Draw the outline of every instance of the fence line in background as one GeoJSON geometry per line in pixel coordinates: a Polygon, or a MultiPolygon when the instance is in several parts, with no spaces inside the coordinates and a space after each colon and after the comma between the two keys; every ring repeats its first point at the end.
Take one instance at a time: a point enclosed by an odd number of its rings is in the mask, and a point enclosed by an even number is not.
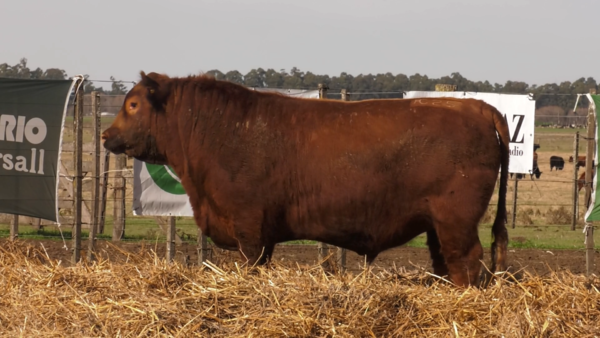
{"type": "MultiPolygon", "coordinates": [[[[111,105],[101,106],[99,93],[93,91],[90,104],[83,104],[83,92],[79,92],[74,103],[74,113],[72,135],[74,141],[63,145],[63,152],[72,154],[73,160],[65,159],[61,165],[61,182],[69,197],[61,200],[62,206],[73,208],[73,224],[72,241],[73,261],[79,261],[81,250],[81,228],[86,225],[89,229],[87,259],[94,260],[94,248],[98,234],[104,234],[109,189],[112,189],[113,211],[113,226],[112,241],[129,240],[124,238],[127,217],[130,213],[126,211],[127,187],[127,179],[133,179],[127,167],[126,155],[114,156],[105,149],[103,157],[100,144],[101,122],[101,108],[112,107],[116,108],[121,106],[111,105]],[[91,107],[93,122],[91,127],[83,125],[83,106],[91,107]],[[92,131],[92,144],[83,144],[83,131],[92,131]],[[83,185],[91,183],[91,197],[84,198],[83,185]],[[82,162],[84,154],[92,155],[93,161],[82,162]],[[115,164],[113,170],[110,169],[110,157],[114,157],[115,164]]],[[[519,201],[519,180],[528,183],[529,179],[514,179],[512,227],[515,228],[517,223],[517,208],[527,206],[547,207],[560,206],[572,206],[571,230],[575,229],[579,211],[578,188],[578,165],[575,159],[573,179],[552,179],[543,181],[569,184],[573,186],[572,204],[562,203],[544,204],[519,201]]],[[[169,262],[174,260],[177,246],[183,243],[176,231],[177,218],[169,215],[166,222],[158,217],[153,218],[166,237],[166,258],[169,262]]],[[[333,262],[329,255],[329,246],[324,243],[318,243],[319,260],[325,268],[335,266],[340,270],[345,269],[346,259],[346,250],[338,247],[333,262]]],[[[212,249],[208,245],[208,239],[197,226],[197,241],[198,265],[211,258],[212,249]]],[[[593,250],[593,227],[586,227],[586,244],[588,261],[592,260],[589,249],[593,250]]],[[[12,219],[10,237],[12,241],[18,238],[19,215],[15,215],[12,219]]],[[[586,166],[586,202],[590,193],[591,171],[588,175],[588,160],[586,166]]],[[[350,93],[342,89],[339,93],[330,93],[339,96],[341,100],[347,101],[350,94],[367,94],[365,93],[350,93]]],[[[588,158],[594,158],[589,147],[595,139],[588,128],[588,158]]],[[[327,98],[328,90],[327,86],[319,85],[319,95],[321,99],[327,98]]],[[[574,141],[574,159],[578,158],[579,132],[577,132],[574,141]]],[[[38,218],[36,229],[40,230],[44,228],[38,218]]],[[[560,118],[585,118],[582,116],[560,116],[560,118]]],[[[594,113],[589,113],[587,122],[590,127],[590,117],[594,113]]],[[[539,117],[557,117],[541,115],[539,117]]],[[[567,136],[562,133],[555,136],[567,136]]],[[[490,203],[494,208],[497,203],[490,203]]],[[[63,132],[69,132],[68,127],[63,132]]]]}

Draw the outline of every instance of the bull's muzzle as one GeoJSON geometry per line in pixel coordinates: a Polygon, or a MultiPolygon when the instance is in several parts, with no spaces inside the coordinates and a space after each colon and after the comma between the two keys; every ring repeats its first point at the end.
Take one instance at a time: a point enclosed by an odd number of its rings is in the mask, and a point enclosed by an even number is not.
{"type": "Polygon", "coordinates": [[[109,128],[102,133],[101,138],[104,147],[111,152],[115,154],[121,154],[125,152],[125,144],[114,128],[109,128]]]}

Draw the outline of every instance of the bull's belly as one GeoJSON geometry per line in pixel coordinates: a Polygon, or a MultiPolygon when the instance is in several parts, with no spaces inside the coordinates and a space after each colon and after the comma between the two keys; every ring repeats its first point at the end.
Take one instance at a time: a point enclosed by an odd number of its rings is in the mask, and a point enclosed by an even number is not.
{"type": "Polygon", "coordinates": [[[210,238],[214,245],[222,249],[227,250],[238,250],[238,241],[227,233],[223,228],[213,224],[208,224],[205,231],[205,235],[210,238]]]}
{"type": "Polygon", "coordinates": [[[303,232],[295,239],[304,239],[313,240],[343,248],[353,251],[360,255],[376,255],[385,250],[405,244],[421,234],[433,228],[432,223],[428,215],[417,213],[409,216],[386,218],[376,218],[359,222],[343,222],[332,220],[328,222],[317,225],[302,227],[303,232]]]}

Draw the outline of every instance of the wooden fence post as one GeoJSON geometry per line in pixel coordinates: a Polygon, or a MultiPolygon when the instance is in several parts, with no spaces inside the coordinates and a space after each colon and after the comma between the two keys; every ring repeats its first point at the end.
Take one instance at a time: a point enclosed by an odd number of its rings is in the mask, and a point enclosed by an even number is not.
{"type": "Polygon", "coordinates": [[[514,230],[516,223],[517,208],[518,188],[518,182],[519,180],[517,174],[515,176],[514,192],[513,197],[513,212],[512,223],[512,227],[514,230]]]}
{"type": "Polygon", "coordinates": [[[573,214],[571,228],[574,231],[576,228],[576,224],[578,216],[578,167],[579,169],[578,163],[578,159],[579,137],[579,131],[577,131],[575,136],[574,143],[574,170],[573,193],[573,214]]]}
{"type": "MultiPolygon", "coordinates": [[[[169,228],[169,218],[168,216],[165,222],[162,217],[158,216],[154,216],[154,218],[160,230],[167,236],[168,236],[169,228]]],[[[181,245],[183,241],[182,240],[175,232],[174,239],[176,245],[181,245]]]]}
{"type": "MultiPolygon", "coordinates": [[[[592,164],[595,150],[595,112],[591,103],[588,111],[587,128],[587,144],[585,180],[586,196],[586,202],[591,201],[591,197],[593,180],[593,176],[592,172],[593,168],[592,164]]],[[[593,235],[594,231],[592,223],[586,221],[585,230],[586,258],[586,272],[588,277],[593,273],[594,267],[594,256],[595,252],[594,247],[594,239],[593,235]]]]}
{"type": "Polygon", "coordinates": [[[167,238],[167,249],[166,247],[167,253],[167,260],[169,263],[172,262],[175,256],[175,246],[176,224],[176,217],[174,216],[170,216],[169,219],[168,223],[167,238]]]}
{"type": "Polygon", "coordinates": [[[75,201],[74,210],[74,222],[72,234],[73,250],[72,260],[74,264],[80,261],[82,217],[82,206],[83,202],[82,189],[82,159],[83,151],[82,147],[83,139],[83,113],[84,115],[83,98],[84,92],[82,86],[77,93],[76,100],[76,105],[74,111],[75,134],[74,157],[75,166],[73,183],[74,187],[74,197],[75,201]]]}
{"type": "Polygon", "coordinates": [[[347,90],[345,89],[341,89],[340,93],[341,95],[341,100],[343,101],[347,101],[347,90]]]}
{"type": "Polygon", "coordinates": [[[38,232],[42,230],[43,228],[41,224],[41,218],[36,218],[32,225],[34,230],[38,231],[38,232]]]}
{"type": "Polygon", "coordinates": [[[112,241],[119,241],[124,237],[125,223],[125,196],[126,182],[122,172],[126,167],[126,163],[127,159],[126,155],[122,154],[117,156],[116,155],[115,168],[115,176],[113,185],[114,189],[114,204],[113,208],[114,212],[113,219],[113,228],[112,241]]]}
{"type": "MultiPolygon", "coordinates": [[[[328,265],[325,259],[328,255],[328,245],[324,243],[320,242],[318,244],[318,259],[322,266],[322,267],[326,267],[328,265]]],[[[319,83],[318,85],[319,95],[319,99],[326,99],[327,95],[327,91],[328,89],[327,85],[319,83]]]]}
{"type": "Polygon", "coordinates": [[[105,149],[104,160],[102,166],[102,178],[101,185],[102,193],[100,197],[99,220],[99,224],[98,233],[104,233],[105,220],[107,199],[108,185],[108,179],[109,173],[108,173],[110,165],[110,151],[107,149],[105,149]]]}
{"type": "Polygon", "coordinates": [[[15,215],[17,214],[13,215],[13,219],[10,226],[10,240],[13,241],[17,239],[18,237],[18,231],[19,219],[19,215],[15,215]]]}
{"type": "Polygon", "coordinates": [[[91,222],[89,227],[88,250],[87,256],[88,261],[92,261],[94,257],[94,243],[97,232],[99,229],[100,186],[100,136],[101,130],[100,97],[98,92],[94,91],[91,94],[91,100],[92,116],[94,117],[93,136],[95,149],[94,150],[95,154],[94,159],[94,172],[93,179],[94,177],[93,196],[93,204],[91,222]]]}

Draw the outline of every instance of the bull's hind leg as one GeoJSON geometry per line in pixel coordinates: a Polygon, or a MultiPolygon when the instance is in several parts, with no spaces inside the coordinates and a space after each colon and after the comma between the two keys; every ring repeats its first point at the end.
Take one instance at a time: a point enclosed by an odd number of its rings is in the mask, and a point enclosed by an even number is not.
{"type": "Polygon", "coordinates": [[[438,276],[442,277],[448,275],[448,270],[443,254],[442,256],[441,248],[438,237],[435,230],[431,230],[427,231],[427,242],[432,260],[433,273],[438,276]]]}

